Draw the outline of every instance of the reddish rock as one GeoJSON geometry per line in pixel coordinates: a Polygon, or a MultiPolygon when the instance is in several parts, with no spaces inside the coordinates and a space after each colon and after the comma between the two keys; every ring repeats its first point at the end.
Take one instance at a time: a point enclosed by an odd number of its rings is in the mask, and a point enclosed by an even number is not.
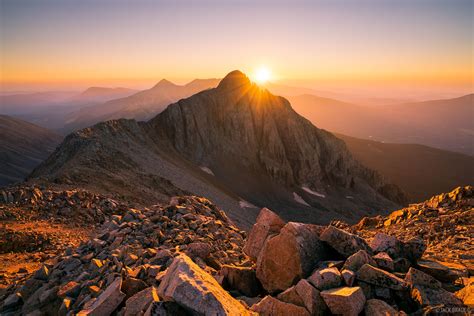
{"type": "Polygon", "coordinates": [[[394,236],[378,232],[371,241],[370,246],[374,252],[378,253],[379,252],[385,252],[394,257],[399,257],[402,249],[402,243],[394,236]]]}
{"type": "Polygon", "coordinates": [[[341,275],[344,281],[345,285],[349,286],[350,287],[353,285],[356,277],[355,273],[353,271],[345,269],[346,270],[342,270],[341,275]]]}
{"type": "Polygon", "coordinates": [[[321,240],[325,241],[329,245],[333,248],[340,254],[346,258],[359,251],[360,250],[365,250],[370,254],[371,250],[365,240],[358,236],[347,232],[337,228],[333,226],[328,226],[321,235],[321,240]]]}
{"type": "Polygon", "coordinates": [[[222,268],[221,272],[224,277],[224,284],[229,288],[237,290],[246,296],[253,297],[258,295],[262,290],[261,285],[259,281],[256,276],[256,272],[254,268],[248,267],[239,267],[226,265],[222,268]]]}
{"type": "Polygon", "coordinates": [[[308,276],[313,270],[320,260],[324,260],[327,254],[325,246],[319,238],[322,227],[316,225],[288,222],[282,229],[279,234],[268,239],[261,252],[257,262],[257,277],[260,281],[263,287],[270,293],[284,290],[288,288],[299,280],[308,276]]]}
{"type": "Polygon", "coordinates": [[[250,311],[245,308],[241,303],[229,295],[217,282],[214,278],[203,270],[188,257],[182,253],[174,259],[162,280],[158,288],[158,293],[160,298],[165,301],[173,301],[177,303],[196,314],[215,315],[251,315],[250,311]]]}
{"type": "Polygon", "coordinates": [[[341,286],[342,278],[340,273],[337,268],[333,267],[334,268],[328,268],[317,270],[308,278],[308,281],[319,290],[324,290],[341,286]]]}
{"type": "Polygon", "coordinates": [[[158,302],[159,298],[156,289],[153,287],[149,287],[137,293],[131,297],[126,301],[125,308],[124,316],[130,316],[139,315],[145,312],[153,302],[158,302]]]}
{"type": "Polygon", "coordinates": [[[357,316],[363,310],[365,303],[366,299],[362,290],[360,287],[341,287],[320,292],[324,300],[332,314],[348,316],[357,316]]]}
{"type": "Polygon", "coordinates": [[[344,264],[343,269],[345,269],[350,270],[355,272],[361,268],[364,264],[370,264],[374,266],[376,266],[376,262],[375,261],[366,250],[360,250],[359,251],[353,254],[348,258],[344,264]]]}
{"type": "Polygon", "coordinates": [[[266,208],[262,208],[257,218],[256,222],[253,226],[250,232],[244,247],[243,250],[250,257],[255,260],[257,259],[268,237],[273,235],[278,234],[285,224],[285,222],[276,214],[270,210],[266,208]]]}
{"type": "Polygon", "coordinates": [[[387,288],[394,290],[402,290],[406,288],[406,284],[403,279],[401,279],[393,274],[378,268],[374,267],[369,264],[366,264],[360,268],[357,272],[357,279],[376,286],[387,288]]]}
{"type": "Polygon", "coordinates": [[[399,314],[397,310],[396,310],[385,302],[381,300],[377,299],[369,299],[371,300],[367,300],[364,310],[365,316],[398,316],[399,314]]]}
{"type": "Polygon", "coordinates": [[[256,304],[251,307],[251,310],[257,313],[262,316],[289,316],[287,315],[296,316],[310,316],[309,312],[303,307],[288,303],[283,302],[275,298],[270,296],[266,296],[266,297],[256,304]]]}
{"type": "Polygon", "coordinates": [[[327,309],[326,305],[320,294],[320,291],[313,286],[306,280],[302,278],[296,285],[291,287],[278,295],[277,298],[282,301],[288,303],[304,307],[309,311],[310,315],[323,315],[327,309]]]}
{"type": "Polygon", "coordinates": [[[380,268],[390,272],[394,271],[394,263],[391,257],[385,252],[380,252],[372,258],[375,260],[377,266],[380,268]]]}
{"type": "Polygon", "coordinates": [[[116,309],[122,302],[126,295],[120,291],[122,283],[122,279],[123,278],[119,277],[114,280],[100,296],[89,306],[78,313],[78,316],[96,316],[109,315],[113,313],[116,309]]]}

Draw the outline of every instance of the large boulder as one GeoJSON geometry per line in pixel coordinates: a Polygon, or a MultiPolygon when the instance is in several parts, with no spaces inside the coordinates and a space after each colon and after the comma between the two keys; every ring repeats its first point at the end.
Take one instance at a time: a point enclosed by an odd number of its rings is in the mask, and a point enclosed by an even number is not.
{"type": "Polygon", "coordinates": [[[366,299],[362,290],[360,287],[341,287],[320,292],[324,300],[332,314],[338,315],[351,316],[356,316],[360,314],[364,307],[366,299]]]}
{"type": "Polygon", "coordinates": [[[251,310],[257,313],[262,316],[285,316],[289,315],[294,316],[310,316],[309,312],[303,307],[299,306],[289,303],[283,302],[271,296],[267,296],[258,303],[252,306],[251,310]]]}
{"type": "Polygon", "coordinates": [[[261,252],[257,262],[257,276],[264,288],[270,293],[287,289],[299,280],[308,276],[314,269],[318,262],[325,259],[327,251],[325,245],[320,241],[319,237],[322,230],[321,226],[291,222],[288,222],[282,229],[279,234],[267,240],[261,252]]]}
{"type": "Polygon", "coordinates": [[[196,314],[209,315],[251,315],[251,312],[244,307],[241,303],[229,295],[217,282],[212,276],[207,273],[185,255],[181,254],[176,257],[168,269],[158,288],[159,297],[165,301],[173,301],[177,303],[196,314]]]}
{"type": "Polygon", "coordinates": [[[365,316],[398,316],[399,314],[397,310],[396,310],[385,302],[381,300],[377,299],[369,299],[366,303],[364,310],[365,316]]]}
{"type": "Polygon", "coordinates": [[[371,254],[372,250],[366,242],[366,241],[360,237],[337,228],[333,226],[328,226],[321,235],[320,239],[324,241],[328,244],[333,248],[340,254],[346,258],[359,251],[360,250],[364,250],[371,254]]]}
{"type": "Polygon", "coordinates": [[[124,299],[126,295],[121,292],[122,279],[123,278],[119,277],[114,280],[98,298],[89,306],[78,313],[78,315],[85,316],[97,316],[108,315],[112,314],[121,303],[124,299]]]}
{"type": "Polygon", "coordinates": [[[380,287],[386,288],[394,290],[403,290],[407,288],[406,284],[404,280],[388,272],[378,268],[374,267],[369,264],[364,264],[357,272],[357,279],[364,282],[380,287]]]}
{"type": "Polygon", "coordinates": [[[257,218],[256,222],[253,226],[249,234],[243,250],[248,256],[255,260],[257,259],[268,237],[273,235],[278,234],[285,224],[285,222],[276,214],[267,208],[262,208],[257,218]]]}

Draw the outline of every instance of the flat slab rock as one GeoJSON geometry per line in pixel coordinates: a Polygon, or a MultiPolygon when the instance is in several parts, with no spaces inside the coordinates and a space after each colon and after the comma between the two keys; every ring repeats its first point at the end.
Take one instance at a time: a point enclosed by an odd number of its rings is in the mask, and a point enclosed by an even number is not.
{"type": "Polygon", "coordinates": [[[340,315],[355,316],[359,315],[362,310],[363,310],[366,300],[363,290],[359,287],[342,287],[323,291],[322,290],[321,295],[328,307],[332,314],[340,315]]]}
{"type": "Polygon", "coordinates": [[[114,280],[98,298],[88,307],[78,313],[78,316],[97,316],[108,315],[112,314],[115,310],[123,301],[126,295],[121,292],[122,279],[123,278],[119,277],[114,280]]]}
{"type": "Polygon", "coordinates": [[[158,293],[161,300],[168,301],[172,301],[176,302],[187,309],[195,313],[205,315],[253,315],[253,313],[247,309],[238,301],[222,288],[212,276],[207,273],[191,260],[188,256],[181,254],[174,259],[162,280],[158,288],[158,293]]]}

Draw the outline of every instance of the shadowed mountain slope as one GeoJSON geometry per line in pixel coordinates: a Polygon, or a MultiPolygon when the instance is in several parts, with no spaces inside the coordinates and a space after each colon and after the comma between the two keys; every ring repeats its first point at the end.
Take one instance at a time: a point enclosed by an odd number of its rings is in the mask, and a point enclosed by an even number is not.
{"type": "Polygon", "coordinates": [[[430,197],[450,190],[454,187],[474,184],[474,157],[458,153],[415,144],[393,144],[355,138],[340,134],[335,135],[343,140],[354,157],[366,166],[375,170],[400,187],[408,194],[411,202],[417,202],[422,201],[430,197]]]}
{"type": "Polygon", "coordinates": [[[0,186],[21,181],[38,165],[52,153],[54,149],[61,141],[62,137],[54,132],[27,122],[8,116],[0,115],[0,186]]]}
{"type": "Polygon", "coordinates": [[[364,167],[352,157],[343,142],[331,134],[314,126],[294,111],[286,99],[274,95],[254,84],[241,72],[235,71],[227,75],[216,88],[203,91],[191,97],[170,105],[167,109],[148,122],[140,123],[130,120],[109,121],[71,134],[48,160],[33,172],[32,177],[45,177],[60,182],[75,183],[104,190],[116,190],[138,199],[151,201],[158,198],[164,198],[178,189],[207,197],[228,211],[230,217],[242,226],[247,226],[255,220],[257,207],[270,206],[288,219],[297,219],[309,222],[327,222],[335,218],[341,218],[353,222],[362,216],[392,209],[399,203],[404,203],[404,194],[395,186],[387,183],[375,172],[364,167]]]}

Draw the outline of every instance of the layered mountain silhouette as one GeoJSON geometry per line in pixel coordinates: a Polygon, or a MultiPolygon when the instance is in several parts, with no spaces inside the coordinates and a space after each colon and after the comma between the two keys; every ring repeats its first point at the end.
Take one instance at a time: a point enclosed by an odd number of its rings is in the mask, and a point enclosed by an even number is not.
{"type": "Polygon", "coordinates": [[[53,152],[55,148],[62,140],[61,136],[51,131],[27,122],[8,116],[0,115],[0,186],[22,181],[29,173],[53,152]]]}
{"type": "Polygon", "coordinates": [[[334,134],[339,138],[343,140],[354,157],[367,167],[376,170],[407,193],[411,202],[417,202],[425,200],[431,196],[446,192],[459,185],[464,186],[473,184],[474,175],[474,157],[472,156],[416,144],[402,144],[386,143],[356,138],[340,134],[334,134]]]}
{"type": "Polygon", "coordinates": [[[61,183],[73,183],[90,188],[122,194],[133,200],[149,201],[165,199],[181,190],[208,197],[228,211],[229,215],[243,227],[254,222],[258,206],[272,207],[287,219],[297,219],[309,222],[327,222],[335,218],[354,221],[364,215],[392,209],[405,201],[405,197],[398,187],[387,183],[374,171],[366,168],[353,158],[342,141],[326,131],[317,128],[294,111],[286,99],[274,95],[254,84],[241,72],[235,71],[228,74],[216,88],[206,90],[172,104],[164,111],[148,122],[125,120],[110,121],[70,134],[56,151],[32,173],[31,178],[45,178],[61,183]]]}
{"type": "Polygon", "coordinates": [[[177,85],[165,79],[163,79],[150,89],[138,92],[126,97],[112,100],[105,103],[95,104],[91,106],[83,108],[76,112],[72,113],[66,117],[66,123],[63,130],[70,131],[91,126],[99,122],[108,120],[121,118],[134,119],[141,121],[150,119],[165,108],[169,104],[190,96],[203,90],[215,87],[219,81],[218,79],[197,79],[185,85],[177,85]]]}
{"type": "Polygon", "coordinates": [[[290,96],[289,100],[297,112],[322,128],[335,132],[356,137],[394,143],[415,143],[474,155],[474,124],[473,115],[474,93],[459,98],[393,105],[377,106],[363,106],[310,95],[290,96]]]}

